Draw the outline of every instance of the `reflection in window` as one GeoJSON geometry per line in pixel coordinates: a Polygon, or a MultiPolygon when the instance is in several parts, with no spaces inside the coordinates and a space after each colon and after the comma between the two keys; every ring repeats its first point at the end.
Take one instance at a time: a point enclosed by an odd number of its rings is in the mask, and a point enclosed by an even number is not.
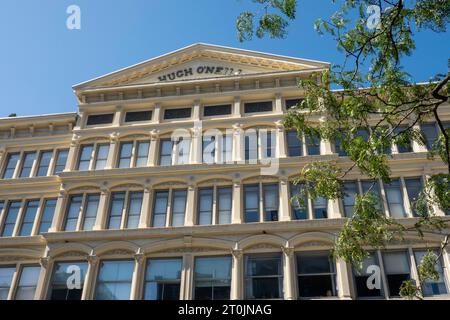
{"type": "Polygon", "coordinates": [[[40,266],[26,266],[22,268],[18,285],[17,286],[15,294],[15,300],[33,300],[34,298],[38,280],[39,279],[40,271],[41,270],[40,266]]]}
{"type": "Polygon", "coordinates": [[[328,216],[327,210],[328,204],[328,200],[322,197],[317,197],[313,202],[313,215],[314,219],[326,219],[328,216]]]}
{"type": "Polygon", "coordinates": [[[281,254],[257,254],[253,255],[249,255],[245,256],[245,299],[279,299],[283,298],[283,275],[281,254]]]}
{"type": "Polygon", "coordinates": [[[259,217],[259,185],[245,185],[244,188],[244,203],[245,213],[244,220],[246,223],[255,222],[259,222],[260,218],[259,217]]]}
{"type": "Polygon", "coordinates": [[[125,143],[121,143],[120,148],[119,162],[118,167],[121,168],[129,168],[131,165],[133,142],[127,142],[125,143]]]}
{"type": "Polygon", "coordinates": [[[96,289],[94,297],[95,300],[129,300],[130,298],[132,277],[134,266],[134,261],[129,261],[125,260],[123,261],[102,261],[100,264],[99,272],[96,289]]]}
{"type": "Polygon", "coordinates": [[[15,272],[15,267],[0,267],[0,300],[7,300],[12,282],[12,279],[15,272]]]}
{"type": "Polygon", "coordinates": [[[69,202],[66,217],[65,225],[64,230],[67,231],[75,231],[77,227],[77,224],[81,208],[83,196],[81,195],[74,195],[69,198],[69,202]]]}
{"type": "Polygon", "coordinates": [[[197,257],[195,260],[195,277],[194,275],[195,283],[195,291],[194,295],[196,300],[225,300],[230,298],[231,272],[231,257],[197,257]]]}
{"type": "Polygon", "coordinates": [[[395,218],[402,218],[406,216],[406,215],[403,203],[403,199],[400,181],[399,179],[393,179],[389,184],[385,184],[386,195],[391,216],[395,218]]]}
{"type": "Polygon", "coordinates": [[[186,201],[187,195],[187,191],[185,190],[174,190],[172,193],[172,226],[183,226],[185,221],[186,201]]]}
{"type": "Polygon", "coordinates": [[[22,222],[21,227],[19,232],[19,236],[29,236],[31,235],[33,226],[39,206],[39,200],[28,200],[26,204],[25,211],[22,222]]]}
{"type": "Polygon", "coordinates": [[[68,156],[68,150],[66,149],[62,149],[64,150],[59,150],[57,154],[56,161],[53,174],[60,173],[58,172],[63,172],[65,168],[68,156]]]}
{"type": "Polygon", "coordinates": [[[306,252],[297,254],[297,263],[298,283],[299,297],[325,297],[336,296],[336,278],[334,262],[331,258],[328,252],[306,252]]]}
{"type": "MultiPolygon", "coordinates": [[[[436,263],[435,269],[439,275],[439,280],[428,279],[422,283],[422,292],[424,296],[431,296],[445,294],[448,292],[445,283],[445,277],[442,264],[442,258],[439,258],[436,263]]],[[[414,250],[414,255],[417,266],[422,262],[423,257],[429,252],[425,250],[414,250]]],[[[435,257],[437,257],[436,251],[435,253],[435,257]]]]}
{"type": "Polygon", "coordinates": [[[153,219],[152,226],[155,227],[165,227],[166,225],[166,221],[167,209],[169,193],[168,191],[155,191],[155,196],[153,214],[153,219]]]}
{"type": "Polygon", "coordinates": [[[160,155],[159,164],[163,166],[166,165],[171,165],[172,163],[172,156],[173,142],[169,139],[165,139],[160,141],[160,155]]]}
{"type": "Polygon", "coordinates": [[[180,258],[170,258],[166,259],[151,259],[147,260],[147,265],[144,288],[144,300],[179,300],[180,296],[180,285],[181,279],[182,259],[180,258]]]}
{"type": "Polygon", "coordinates": [[[36,152],[31,152],[29,153],[25,153],[24,156],[22,167],[20,174],[20,178],[27,178],[31,176],[32,167],[36,157],[36,152]]]}
{"type": "Polygon", "coordinates": [[[53,219],[56,207],[56,204],[57,200],[55,199],[48,199],[44,201],[44,206],[40,223],[39,232],[39,234],[47,233],[50,228],[52,224],[53,219]]]}
{"type": "Polygon", "coordinates": [[[312,155],[320,155],[320,138],[314,135],[312,137],[308,136],[305,137],[306,144],[307,150],[307,154],[311,156],[312,155]]]}
{"type": "MultiPolygon", "coordinates": [[[[381,289],[369,288],[367,281],[374,273],[373,269],[369,268],[372,266],[379,267],[378,259],[375,252],[370,252],[368,257],[363,260],[361,270],[354,269],[355,286],[357,293],[358,297],[381,297],[382,295],[381,289]]],[[[370,284],[374,284],[374,281],[370,281],[370,284]]],[[[381,278],[380,280],[380,286],[381,284],[381,278]]]]}
{"type": "Polygon", "coordinates": [[[414,216],[417,216],[417,211],[416,206],[417,200],[418,202],[419,195],[423,187],[422,186],[422,180],[419,176],[419,178],[406,178],[404,179],[410,204],[411,206],[412,212],[414,216]]]}
{"type": "Polygon", "coordinates": [[[100,198],[100,194],[92,194],[87,196],[87,202],[85,205],[84,221],[82,230],[88,231],[89,230],[93,230],[93,229],[97,215],[98,207],[100,198]]]}
{"type": "Polygon", "coordinates": [[[81,171],[86,171],[90,169],[90,164],[93,151],[93,145],[84,145],[80,147],[82,148],[81,149],[78,164],[78,170],[81,171]]]}
{"type": "Polygon", "coordinates": [[[400,295],[400,287],[403,282],[410,279],[410,268],[408,258],[409,258],[406,252],[385,252],[383,255],[383,260],[387,283],[388,282],[389,296],[394,297],[400,295]]]}
{"type": "Polygon", "coordinates": [[[95,169],[97,170],[101,170],[105,169],[107,162],[108,155],[109,151],[109,145],[105,144],[102,144],[97,146],[97,150],[95,164],[95,169]]]}
{"type": "Polygon", "coordinates": [[[2,233],[2,237],[11,237],[13,234],[14,229],[21,206],[21,201],[13,201],[8,204],[8,205],[5,222],[4,223],[2,233]]]}
{"type": "Polygon", "coordinates": [[[398,142],[397,145],[398,151],[399,153],[403,153],[412,152],[412,142],[409,136],[412,133],[406,131],[408,128],[408,126],[399,126],[394,129],[394,134],[399,136],[398,137],[404,136],[406,137],[403,141],[403,137],[402,139],[402,143],[398,142]]]}
{"type": "Polygon", "coordinates": [[[44,151],[40,153],[39,162],[37,171],[36,176],[40,177],[45,176],[49,175],[48,174],[49,169],[51,160],[52,159],[53,151],[44,151]]]}
{"type": "Polygon", "coordinates": [[[353,215],[355,203],[355,199],[358,194],[359,194],[357,181],[347,181],[343,183],[344,191],[343,203],[345,216],[349,218],[351,218],[353,215]]]}
{"type": "Polygon", "coordinates": [[[19,153],[15,153],[13,154],[9,154],[8,157],[7,164],[5,170],[3,174],[3,179],[9,179],[13,178],[16,167],[20,157],[20,155],[19,153]]]}
{"type": "Polygon", "coordinates": [[[55,264],[48,296],[50,300],[81,300],[87,268],[88,266],[86,262],[60,262],[55,264]],[[68,283],[73,284],[74,282],[70,279],[75,279],[80,280],[80,285],[69,288],[68,283]]]}
{"type": "Polygon", "coordinates": [[[298,132],[295,130],[291,131],[288,131],[287,134],[288,155],[288,156],[292,157],[299,156],[303,156],[303,144],[302,140],[298,136],[298,132]]]}
{"type": "Polygon", "coordinates": [[[308,219],[308,211],[307,206],[308,208],[307,196],[305,190],[305,185],[303,184],[299,184],[295,185],[295,184],[291,182],[290,184],[291,198],[291,208],[293,216],[292,219],[295,220],[301,220],[308,219]],[[297,197],[302,197],[303,203],[299,202],[297,197]]]}
{"type": "Polygon", "coordinates": [[[218,195],[218,200],[217,198],[218,204],[217,203],[218,210],[218,224],[230,224],[231,222],[232,200],[232,188],[230,187],[222,187],[217,189],[218,195]]]}
{"type": "Polygon", "coordinates": [[[264,208],[264,220],[267,221],[278,221],[279,199],[279,191],[278,184],[271,184],[269,185],[263,185],[264,208]]]}
{"type": "Polygon", "coordinates": [[[213,212],[213,197],[214,189],[212,188],[201,188],[198,192],[198,224],[201,225],[208,225],[212,224],[213,212]]]}

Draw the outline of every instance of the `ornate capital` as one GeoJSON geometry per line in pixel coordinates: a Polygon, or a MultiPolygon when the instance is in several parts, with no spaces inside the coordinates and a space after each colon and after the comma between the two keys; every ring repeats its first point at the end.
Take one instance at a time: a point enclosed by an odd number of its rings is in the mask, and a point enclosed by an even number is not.
{"type": "Polygon", "coordinates": [[[156,141],[159,137],[159,135],[160,131],[155,129],[154,129],[150,131],[151,140],[156,141]]]}
{"type": "Polygon", "coordinates": [[[50,262],[50,257],[41,257],[39,261],[39,265],[40,264],[42,268],[47,269],[48,266],[50,262]]]}
{"type": "Polygon", "coordinates": [[[293,247],[281,247],[282,252],[288,256],[292,257],[295,251],[295,248],[293,247]]]}
{"type": "Polygon", "coordinates": [[[119,139],[120,135],[120,133],[116,132],[114,132],[110,134],[110,142],[113,143],[117,143],[119,139]]]}
{"type": "Polygon", "coordinates": [[[278,131],[283,131],[285,128],[282,120],[279,120],[275,122],[275,125],[278,131]]]}
{"type": "Polygon", "coordinates": [[[137,263],[140,264],[145,261],[145,257],[144,253],[143,253],[141,248],[139,248],[136,253],[135,255],[134,253],[134,258],[137,263]]]}
{"type": "Polygon", "coordinates": [[[87,260],[88,262],[92,267],[96,267],[99,261],[99,260],[98,256],[90,254],[90,255],[87,256],[87,260]]]}
{"type": "Polygon", "coordinates": [[[72,137],[72,140],[70,146],[73,147],[78,146],[80,144],[81,136],[80,136],[76,134],[75,133],[72,137]]]}
{"type": "Polygon", "coordinates": [[[241,249],[232,249],[231,252],[232,256],[237,259],[241,259],[243,255],[243,250],[241,249]]]}

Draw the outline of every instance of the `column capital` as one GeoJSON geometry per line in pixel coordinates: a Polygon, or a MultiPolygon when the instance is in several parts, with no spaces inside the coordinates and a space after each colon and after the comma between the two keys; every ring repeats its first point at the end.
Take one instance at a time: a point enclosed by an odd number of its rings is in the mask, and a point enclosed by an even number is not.
{"type": "Polygon", "coordinates": [[[237,259],[241,259],[243,255],[243,250],[241,249],[231,249],[231,253],[233,257],[237,259]]]}
{"type": "Polygon", "coordinates": [[[285,129],[284,125],[283,120],[279,120],[275,122],[276,129],[277,128],[279,131],[283,131],[285,129]]]}
{"type": "Polygon", "coordinates": [[[143,253],[141,248],[139,248],[134,256],[135,261],[140,264],[145,260],[145,256],[144,253],[143,253]]]}
{"type": "Polygon", "coordinates": [[[291,257],[291,255],[292,257],[295,251],[295,248],[293,247],[286,247],[282,246],[281,249],[284,254],[291,257]]]}
{"type": "Polygon", "coordinates": [[[71,147],[75,147],[79,145],[80,144],[81,136],[76,134],[75,133],[72,137],[71,143],[70,145],[71,147]]]}
{"type": "Polygon", "coordinates": [[[120,133],[116,132],[114,132],[109,135],[110,139],[111,144],[112,143],[116,143],[118,142],[120,137],[120,133]]]}
{"type": "Polygon", "coordinates": [[[87,259],[88,263],[94,267],[98,264],[99,260],[98,256],[97,255],[89,254],[87,257],[87,259]]]}
{"type": "Polygon", "coordinates": [[[118,112],[123,111],[123,105],[116,105],[115,110],[118,112]]]}
{"type": "Polygon", "coordinates": [[[51,258],[47,256],[46,257],[42,257],[39,259],[39,263],[42,268],[47,269],[47,267],[48,267],[51,260],[51,258]]]}
{"type": "Polygon", "coordinates": [[[150,136],[152,141],[156,141],[159,138],[160,130],[159,130],[154,129],[150,131],[150,136]]]}

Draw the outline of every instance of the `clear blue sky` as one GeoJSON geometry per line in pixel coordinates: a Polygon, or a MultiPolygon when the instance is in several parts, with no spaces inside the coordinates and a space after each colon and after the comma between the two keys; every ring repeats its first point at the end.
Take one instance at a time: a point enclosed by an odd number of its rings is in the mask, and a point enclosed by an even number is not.
{"type": "MultiPolygon", "coordinates": [[[[337,8],[328,0],[299,0],[298,19],[290,26],[288,38],[283,40],[257,39],[242,44],[237,41],[235,26],[236,17],[242,10],[254,7],[249,0],[59,0],[1,0],[0,5],[0,38],[2,42],[0,53],[0,89],[1,94],[0,117],[16,112],[19,116],[76,111],[76,103],[71,86],[76,84],[196,42],[202,42],[339,63],[343,57],[336,51],[333,39],[319,36],[313,29],[313,22],[318,17],[328,17],[337,8]],[[73,3],[81,7],[82,14],[82,30],[68,30],[66,26],[66,8],[73,3]]],[[[417,36],[417,51],[406,61],[406,66],[414,77],[414,81],[426,81],[436,73],[446,73],[450,49],[450,34],[423,33],[417,36]]]]}

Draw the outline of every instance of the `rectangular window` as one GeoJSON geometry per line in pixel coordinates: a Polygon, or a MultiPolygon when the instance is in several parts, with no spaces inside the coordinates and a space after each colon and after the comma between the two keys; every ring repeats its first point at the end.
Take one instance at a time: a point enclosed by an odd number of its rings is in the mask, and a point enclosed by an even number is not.
{"type": "Polygon", "coordinates": [[[278,184],[271,184],[269,185],[263,185],[264,208],[264,220],[267,221],[278,221],[279,199],[279,188],[278,184]]]}
{"type": "Polygon", "coordinates": [[[64,230],[67,231],[76,231],[78,221],[80,212],[81,212],[81,208],[83,197],[82,195],[74,195],[69,198],[69,205],[68,203],[66,218],[64,230]]]}
{"type": "Polygon", "coordinates": [[[7,300],[12,282],[12,279],[14,274],[16,270],[15,267],[0,267],[0,300],[7,300]]]}
{"type": "Polygon", "coordinates": [[[403,203],[403,199],[400,180],[398,179],[393,179],[390,184],[385,184],[386,195],[391,216],[395,218],[402,218],[406,216],[406,215],[403,203]]]}
{"type": "Polygon", "coordinates": [[[95,125],[110,124],[113,122],[114,114],[112,113],[108,114],[103,114],[93,115],[89,115],[87,121],[87,125],[95,125]]]}
{"type": "Polygon", "coordinates": [[[383,255],[383,260],[387,283],[388,283],[389,295],[390,297],[394,297],[399,296],[400,288],[403,282],[410,279],[410,267],[408,259],[409,258],[407,252],[384,252],[383,255]]]}
{"type": "Polygon", "coordinates": [[[34,300],[35,293],[37,285],[39,278],[41,267],[39,266],[24,266],[21,271],[20,278],[15,294],[15,300],[34,300]]]}
{"type": "Polygon", "coordinates": [[[182,258],[170,258],[166,259],[147,259],[147,265],[144,288],[144,300],[179,300],[180,298],[181,275],[182,265],[182,258]]]}
{"type": "Polygon", "coordinates": [[[215,160],[216,148],[215,146],[216,142],[216,137],[214,136],[205,136],[203,137],[202,148],[202,155],[203,163],[212,164],[216,162],[215,160]]]}
{"type": "Polygon", "coordinates": [[[152,117],[152,111],[135,111],[131,112],[126,112],[125,121],[126,122],[134,122],[151,121],[152,117]]]}
{"type": "Polygon", "coordinates": [[[116,192],[111,194],[111,201],[109,213],[108,229],[120,229],[121,225],[123,211],[125,203],[125,199],[126,193],[124,192],[116,192]]]}
{"type": "Polygon", "coordinates": [[[356,196],[359,194],[357,181],[347,181],[343,183],[344,194],[343,198],[343,202],[344,212],[346,217],[351,218],[353,215],[355,203],[356,196]]]}
{"type": "Polygon", "coordinates": [[[109,144],[101,144],[97,145],[97,150],[95,164],[95,170],[101,170],[105,169],[107,162],[109,150],[109,144]]]}
{"type": "Polygon", "coordinates": [[[344,148],[342,144],[342,142],[339,138],[335,140],[335,152],[340,156],[348,156],[348,154],[344,148]]]}
{"type": "Polygon", "coordinates": [[[439,136],[439,132],[435,123],[430,123],[432,124],[422,124],[421,127],[422,133],[424,134],[426,141],[426,145],[428,150],[431,150],[433,145],[437,140],[439,136]]]}
{"type": "Polygon", "coordinates": [[[78,164],[78,170],[81,171],[86,171],[90,169],[90,165],[94,146],[92,145],[83,145],[80,150],[80,154],[78,164]]]}
{"type": "Polygon", "coordinates": [[[258,135],[257,131],[253,130],[249,130],[249,131],[245,133],[245,160],[257,160],[258,158],[258,147],[259,145],[258,140],[258,135]]]}
{"type": "Polygon", "coordinates": [[[195,273],[194,277],[195,281],[194,287],[195,292],[194,295],[196,300],[225,300],[230,299],[231,277],[231,271],[232,259],[228,255],[227,257],[197,257],[195,260],[195,273]]]}
{"type": "Polygon", "coordinates": [[[406,178],[404,179],[410,204],[413,215],[417,217],[416,203],[417,203],[419,195],[423,187],[422,184],[422,180],[419,176],[419,178],[406,178]]]}
{"type": "Polygon", "coordinates": [[[25,207],[25,211],[19,233],[19,236],[30,236],[32,232],[33,225],[35,220],[40,201],[38,200],[28,200],[25,207]]]}
{"type": "Polygon", "coordinates": [[[244,106],[244,112],[247,113],[253,113],[266,112],[270,112],[273,110],[272,101],[265,101],[263,102],[259,102],[245,103],[244,106]]]}
{"type": "MultiPolygon", "coordinates": [[[[447,290],[445,282],[445,277],[441,258],[439,258],[435,266],[435,270],[439,276],[439,280],[428,279],[422,283],[422,292],[424,296],[432,296],[436,295],[447,294],[447,290]]],[[[420,264],[423,258],[428,252],[427,250],[414,250],[414,254],[416,263],[418,265],[420,264]]],[[[438,257],[437,256],[436,251],[434,256],[438,257]]]]}
{"type": "Polygon", "coordinates": [[[68,154],[69,150],[65,149],[62,149],[57,152],[56,162],[53,174],[56,174],[60,172],[63,172],[65,168],[68,156],[68,154]]]}
{"type": "Polygon", "coordinates": [[[50,300],[81,300],[88,264],[85,262],[57,262],[54,267],[53,272],[51,283],[49,288],[49,292],[48,296],[50,300]],[[71,287],[69,288],[67,284],[68,282],[72,283],[69,278],[73,276],[75,272],[81,277],[78,278],[80,281],[79,286],[71,287]]]}
{"type": "Polygon", "coordinates": [[[167,120],[174,119],[191,118],[191,108],[179,108],[175,109],[166,109],[164,113],[164,119],[167,120]]]}
{"type": "Polygon", "coordinates": [[[283,275],[281,254],[256,254],[254,255],[249,255],[245,256],[245,299],[283,299],[283,275]]]}
{"type": "Polygon", "coordinates": [[[230,163],[233,161],[232,154],[232,143],[233,145],[232,136],[230,135],[223,135],[221,140],[219,140],[219,144],[220,142],[222,143],[221,148],[222,152],[222,156],[221,161],[224,163],[230,163]]]}
{"type": "Polygon", "coordinates": [[[36,157],[36,152],[31,152],[29,153],[25,153],[24,155],[23,162],[20,174],[20,178],[27,178],[31,176],[32,167],[36,157]]]}
{"type": "Polygon", "coordinates": [[[369,192],[373,195],[378,199],[378,202],[377,207],[379,211],[382,211],[384,206],[383,201],[381,196],[381,192],[380,185],[378,181],[368,180],[364,180],[366,181],[361,181],[362,190],[363,194],[367,194],[369,192]]]}
{"type": "Polygon", "coordinates": [[[292,109],[290,108],[300,107],[301,102],[305,99],[299,98],[295,99],[286,99],[285,103],[286,109],[287,110],[292,109]]]}
{"type": "MultiPolygon", "coordinates": [[[[378,261],[377,254],[373,252],[370,252],[368,257],[363,260],[360,271],[353,267],[354,275],[356,292],[358,297],[381,297],[382,295],[381,289],[373,288],[369,288],[367,282],[369,278],[374,272],[370,267],[373,266],[380,267],[378,261]]],[[[381,285],[381,279],[380,282],[381,285]]]]}
{"type": "Polygon", "coordinates": [[[92,195],[87,195],[86,200],[87,204],[86,202],[84,210],[84,215],[83,230],[88,231],[93,229],[97,215],[98,207],[100,198],[100,194],[90,194],[92,195]]]}
{"type": "Polygon", "coordinates": [[[268,158],[273,158],[275,157],[276,145],[275,143],[276,139],[275,135],[275,131],[273,130],[272,130],[263,129],[259,131],[259,135],[261,140],[261,149],[262,153],[261,158],[267,159],[268,158]]]}
{"type": "Polygon", "coordinates": [[[314,219],[325,219],[329,216],[327,214],[328,200],[322,197],[319,197],[313,201],[313,215],[314,219]]]}
{"type": "Polygon", "coordinates": [[[120,148],[119,162],[118,167],[121,168],[130,168],[132,156],[133,142],[124,142],[126,143],[121,143],[120,148]]]}
{"type": "Polygon", "coordinates": [[[212,188],[201,188],[198,192],[198,224],[201,225],[210,225],[212,224],[213,208],[213,199],[214,189],[212,188]]]}
{"type": "Polygon", "coordinates": [[[303,220],[308,219],[308,205],[306,192],[304,184],[299,184],[295,185],[292,181],[290,184],[291,200],[291,208],[293,216],[292,219],[295,220],[303,220]],[[299,202],[299,196],[303,200],[299,202]]]}
{"type": "Polygon", "coordinates": [[[9,179],[13,178],[15,170],[19,160],[20,156],[20,154],[19,153],[15,153],[13,154],[9,154],[8,157],[7,164],[5,170],[3,174],[3,179],[9,179]]]}
{"type": "Polygon", "coordinates": [[[320,141],[319,137],[315,136],[310,137],[308,136],[305,137],[306,142],[307,152],[309,156],[314,155],[320,155],[320,141]]]}
{"type": "Polygon", "coordinates": [[[136,167],[146,167],[147,165],[149,155],[150,141],[138,141],[137,144],[136,163],[136,167]]]}
{"type": "Polygon", "coordinates": [[[172,165],[172,157],[173,147],[173,143],[171,139],[165,139],[160,141],[160,159],[159,164],[164,166],[165,165],[172,165]]]}
{"type": "Polygon", "coordinates": [[[130,298],[132,277],[135,263],[132,261],[122,260],[124,261],[102,261],[100,264],[99,273],[94,298],[96,300],[129,300],[130,298]]]}
{"type": "Polygon", "coordinates": [[[397,146],[399,154],[400,153],[405,153],[412,152],[412,142],[410,138],[409,137],[409,133],[402,133],[406,131],[408,127],[406,126],[398,126],[398,127],[394,129],[394,134],[397,135],[402,136],[406,134],[406,139],[402,139],[402,143],[398,143],[397,146]]]}
{"type": "Polygon", "coordinates": [[[176,190],[172,191],[172,226],[184,226],[185,218],[186,205],[187,191],[185,190],[176,190]]]}
{"type": "Polygon", "coordinates": [[[230,224],[231,222],[232,200],[232,188],[230,187],[222,187],[217,189],[218,197],[217,201],[218,201],[217,205],[218,209],[218,223],[221,224],[230,224]]]}
{"type": "Polygon", "coordinates": [[[127,223],[126,225],[128,229],[134,229],[138,228],[139,222],[142,206],[143,196],[143,192],[139,191],[129,192],[129,200],[127,218],[127,223]]]}
{"type": "Polygon", "coordinates": [[[212,116],[227,115],[231,114],[232,107],[231,104],[226,104],[228,105],[224,105],[206,106],[204,108],[204,115],[205,117],[212,116]]]}
{"type": "Polygon", "coordinates": [[[165,227],[166,225],[166,221],[169,192],[167,191],[156,191],[155,194],[154,206],[153,215],[153,221],[152,226],[155,227],[165,227]]]}
{"type": "Polygon", "coordinates": [[[6,217],[3,228],[2,233],[2,237],[11,237],[13,234],[14,229],[21,206],[22,201],[13,201],[8,204],[8,205],[6,213],[6,217]]]}
{"type": "Polygon", "coordinates": [[[47,176],[48,174],[49,169],[51,160],[52,159],[53,151],[42,151],[40,154],[38,168],[36,175],[37,177],[47,176]]]}
{"type": "Polygon", "coordinates": [[[177,162],[176,164],[180,165],[185,164],[189,164],[189,160],[190,150],[191,140],[187,138],[182,138],[176,143],[177,145],[177,162]]]}
{"type": "Polygon", "coordinates": [[[336,277],[334,261],[331,258],[328,252],[306,252],[297,254],[297,269],[298,279],[299,297],[303,298],[308,297],[327,297],[336,296],[336,277]]]}
{"type": "Polygon", "coordinates": [[[246,223],[255,222],[260,222],[259,211],[259,185],[245,185],[244,188],[244,203],[245,213],[244,220],[246,223]]]}
{"type": "Polygon", "coordinates": [[[287,135],[288,153],[289,157],[303,156],[303,144],[302,140],[298,136],[298,135],[297,131],[289,131],[288,130],[287,135]]]}
{"type": "Polygon", "coordinates": [[[55,199],[48,199],[44,201],[44,207],[42,212],[42,216],[40,221],[39,234],[47,233],[50,228],[52,224],[53,219],[56,207],[57,200],[55,199]]]}

